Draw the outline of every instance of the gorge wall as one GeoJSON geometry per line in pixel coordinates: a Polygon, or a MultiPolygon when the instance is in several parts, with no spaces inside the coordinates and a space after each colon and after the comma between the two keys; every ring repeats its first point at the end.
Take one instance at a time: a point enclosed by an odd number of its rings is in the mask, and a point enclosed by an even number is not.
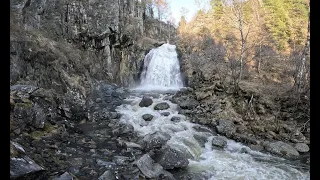
{"type": "Polygon", "coordinates": [[[81,96],[86,96],[90,88],[95,82],[103,80],[125,86],[133,85],[139,81],[139,74],[143,65],[143,60],[145,55],[149,50],[165,41],[174,39],[175,28],[160,21],[145,16],[142,2],[129,0],[106,1],[98,0],[66,0],[62,1],[56,0],[52,1],[40,0],[25,0],[21,1],[15,0],[10,2],[10,84],[27,84],[45,88],[52,88],[59,92],[65,93],[71,89],[76,92],[81,96]]]}

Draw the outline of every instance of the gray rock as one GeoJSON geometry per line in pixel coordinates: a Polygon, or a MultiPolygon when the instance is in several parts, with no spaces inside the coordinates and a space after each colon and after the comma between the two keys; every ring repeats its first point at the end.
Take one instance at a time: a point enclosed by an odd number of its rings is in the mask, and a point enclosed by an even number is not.
{"type": "Polygon", "coordinates": [[[204,147],[206,142],[207,142],[207,138],[212,135],[209,133],[202,133],[200,134],[196,134],[192,136],[197,140],[197,142],[201,145],[199,146],[204,147]]]}
{"type": "Polygon", "coordinates": [[[117,164],[118,165],[125,165],[131,162],[131,159],[129,157],[123,156],[114,156],[113,158],[113,162],[117,164]]]}
{"type": "Polygon", "coordinates": [[[105,171],[98,179],[99,180],[115,180],[115,177],[113,172],[109,170],[105,171]]]}
{"type": "Polygon", "coordinates": [[[143,97],[140,103],[139,104],[140,107],[147,107],[151,105],[152,105],[153,101],[150,97],[144,96],[143,97]]]}
{"type": "Polygon", "coordinates": [[[45,121],[46,119],[46,115],[41,107],[36,103],[35,103],[32,109],[34,113],[33,124],[34,127],[39,128],[43,128],[44,126],[45,121]]]}
{"type": "Polygon", "coordinates": [[[146,135],[143,139],[145,146],[146,150],[150,150],[156,148],[160,148],[172,137],[168,134],[163,132],[156,131],[158,132],[154,132],[156,133],[146,135]]]}
{"type": "Polygon", "coordinates": [[[171,119],[171,121],[176,122],[180,122],[181,118],[176,116],[173,116],[171,119]]]}
{"type": "Polygon", "coordinates": [[[63,173],[60,177],[53,179],[56,180],[73,180],[74,179],[72,175],[71,175],[67,172],[63,173]]]}
{"type": "Polygon", "coordinates": [[[265,148],[264,147],[260,145],[256,145],[252,144],[249,146],[251,150],[256,151],[261,151],[265,148]]]}
{"type": "Polygon", "coordinates": [[[39,88],[31,85],[14,85],[10,87],[10,91],[16,95],[21,98],[29,98],[30,94],[39,88]]]}
{"type": "Polygon", "coordinates": [[[233,122],[229,120],[219,119],[218,122],[218,126],[216,126],[217,132],[228,137],[230,137],[236,132],[236,128],[233,122]]]}
{"type": "Polygon", "coordinates": [[[183,153],[179,151],[168,146],[166,146],[162,148],[155,154],[154,160],[158,163],[165,169],[184,168],[185,168],[188,166],[189,162],[187,156],[183,153]]]}
{"type": "Polygon", "coordinates": [[[31,159],[27,156],[25,156],[21,158],[11,158],[10,161],[10,178],[16,178],[32,173],[34,173],[38,172],[45,169],[43,168],[37,164],[31,159]]]}
{"type": "Polygon", "coordinates": [[[151,121],[152,120],[154,116],[150,114],[145,114],[141,117],[146,121],[151,121]]]}
{"type": "Polygon", "coordinates": [[[214,137],[212,141],[212,145],[217,147],[222,148],[226,147],[227,143],[227,138],[223,136],[218,136],[214,137]]]}
{"type": "Polygon", "coordinates": [[[120,135],[129,135],[133,133],[134,131],[134,127],[132,125],[128,124],[120,124],[119,127],[118,127],[113,130],[112,131],[113,135],[117,136],[120,135]]]}
{"type": "Polygon", "coordinates": [[[136,161],[136,163],[141,172],[148,178],[154,178],[158,176],[159,176],[163,169],[163,167],[159,164],[154,162],[148,154],[146,154],[141,157],[141,158],[136,161]]]}
{"type": "Polygon", "coordinates": [[[309,151],[309,146],[307,144],[303,143],[296,143],[294,146],[294,147],[298,152],[305,153],[309,151]]]}
{"type": "Polygon", "coordinates": [[[180,108],[183,109],[188,109],[190,110],[195,108],[200,104],[197,100],[193,99],[188,99],[186,100],[185,100],[179,103],[180,108]]]}
{"type": "Polygon", "coordinates": [[[154,110],[164,110],[169,108],[170,107],[168,103],[164,102],[157,104],[154,108],[154,110]]]}
{"type": "Polygon", "coordinates": [[[160,114],[163,116],[169,116],[170,114],[170,112],[161,112],[160,114]]]}
{"type": "Polygon", "coordinates": [[[295,148],[288,144],[281,141],[277,141],[277,142],[270,143],[265,146],[266,150],[270,152],[278,155],[287,157],[292,158],[299,156],[299,153],[295,148]]]}

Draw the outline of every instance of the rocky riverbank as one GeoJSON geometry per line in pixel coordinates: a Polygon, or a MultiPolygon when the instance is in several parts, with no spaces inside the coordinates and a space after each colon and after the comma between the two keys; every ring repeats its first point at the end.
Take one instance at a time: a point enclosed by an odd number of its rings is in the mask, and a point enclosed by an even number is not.
{"type": "Polygon", "coordinates": [[[304,120],[299,118],[306,116],[305,105],[307,102],[302,99],[301,104],[294,104],[294,100],[288,96],[271,99],[267,97],[240,85],[240,90],[235,93],[228,91],[228,88],[220,84],[218,80],[209,85],[203,85],[202,87],[190,88],[178,91],[172,98],[171,101],[178,104],[180,108],[179,113],[183,114],[189,117],[192,122],[204,125],[214,130],[218,133],[239,142],[246,144],[252,149],[263,152],[268,152],[285,158],[297,160],[308,165],[310,162],[309,148],[310,142],[310,128],[304,120]],[[297,106],[301,108],[295,111],[289,111],[297,106]]]}

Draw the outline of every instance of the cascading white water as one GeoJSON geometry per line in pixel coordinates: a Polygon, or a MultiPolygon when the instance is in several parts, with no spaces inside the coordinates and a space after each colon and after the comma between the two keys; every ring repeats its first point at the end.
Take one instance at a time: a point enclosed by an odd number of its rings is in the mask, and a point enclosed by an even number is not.
{"type": "Polygon", "coordinates": [[[186,116],[179,114],[177,110],[177,105],[164,98],[164,94],[157,98],[153,98],[153,104],[148,107],[140,107],[139,103],[142,97],[132,96],[127,99],[130,103],[119,106],[117,110],[122,114],[120,122],[131,124],[136,132],[142,137],[157,132],[163,132],[168,134],[172,137],[166,144],[179,151],[188,152],[194,157],[189,160],[188,173],[202,174],[209,180],[234,180],[236,179],[247,180],[306,180],[311,178],[309,172],[303,172],[295,168],[291,163],[284,159],[252,150],[248,147],[232,140],[227,140],[227,146],[223,149],[219,150],[212,147],[212,139],[216,136],[207,132],[197,132],[194,127],[199,125],[193,123],[188,120],[186,116]],[[164,110],[154,110],[154,106],[161,102],[165,102],[169,104],[171,108],[164,110]],[[207,138],[207,142],[203,148],[194,136],[202,136],[207,138]],[[150,121],[145,121],[141,116],[145,114],[150,114],[155,117],[150,121]],[[174,122],[170,120],[173,116],[180,116],[181,122],[174,122]],[[160,112],[170,112],[170,116],[163,116],[160,112]],[[246,153],[242,152],[245,148],[246,153]]]}
{"type": "Polygon", "coordinates": [[[164,44],[157,48],[151,50],[146,56],[144,60],[144,67],[141,76],[141,84],[139,89],[151,90],[172,89],[178,89],[184,86],[181,78],[179,61],[177,56],[176,45],[164,44]]]}
{"type": "MultiPolygon", "coordinates": [[[[283,159],[251,150],[250,148],[232,140],[227,140],[227,147],[220,150],[212,148],[212,140],[215,136],[208,132],[197,132],[194,127],[199,125],[190,122],[187,117],[178,113],[177,105],[164,98],[165,96],[160,94],[158,98],[153,98],[153,104],[148,107],[140,107],[139,104],[142,98],[135,95],[126,99],[131,103],[121,105],[116,110],[122,114],[120,122],[131,124],[136,132],[141,136],[145,136],[157,132],[163,132],[169,134],[171,137],[166,144],[175,149],[182,152],[187,152],[193,156],[189,160],[188,172],[204,174],[206,179],[215,180],[237,179],[250,180],[267,180],[271,179],[288,180],[303,180],[310,179],[310,172],[302,172],[293,167],[283,159]],[[161,102],[165,102],[169,104],[170,108],[165,110],[154,110],[154,106],[161,102]],[[208,140],[204,148],[194,136],[201,136],[208,140]],[[153,119],[148,122],[141,117],[145,114],[149,114],[153,115],[153,119]],[[181,122],[175,122],[171,121],[172,116],[177,116],[181,118],[181,122]],[[169,112],[170,116],[163,116],[160,112],[169,112]],[[240,152],[244,147],[247,153],[240,152]]],[[[168,90],[170,89],[177,90],[184,86],[181,79],[179,62],[177,56],[174,45],[165,44],[150,51],[145,58],[144,63],[144,68],[141,77],[141,86],[133,90],[151,91],[158,90],[168,90]]]]}
{"type": "Polygon", "coordinates": [[[188,173],[202,174],[209,180],[232,180],[236,179],[249,180],[306,180],[311,178],[309,172],[303,172],[295,168],[291,163],[284,159],[252,150],[248,147],[232,140],[227,140],[227,146],[223,149],[216,149],[212,147],[212,139],[216,136],[207,132],[197,132],[194,127],[199,125],[190,122],[185,115],[178,114],[177,105],[164,98],[163,94],[158,98],[153,98],[153,104],[148,107],[140,107],[139,104],[141,97],[132,96],[127,99],[131,103],[119,106],[117,110],[122,114],[120,122],[131,124],[136,132],[142,137],[157,132],[163,132],[168,134],[172,137],[167,141],[167,145],[179,151],[188,152],[194,157],[190,159],[189,158],[188,173]],[[161,102],[165,102],[169,104],[171,108],[164,110],[154,110],[154,106],[161,102]],[[195,138],[195,136],[202,136],[208,138],[204,148],[195,138]],[[143,120],[142,115],[149,114],[155,116],[150,122],[143,120]],[[181,119],[180,123],[169,120],[174,116],[179,116],[181,119]],[[170,112],[170,116],[165,116],[161,115],[161,112],[170,112]],[[243,151],[245,149],[245,154],[243,151]]]}

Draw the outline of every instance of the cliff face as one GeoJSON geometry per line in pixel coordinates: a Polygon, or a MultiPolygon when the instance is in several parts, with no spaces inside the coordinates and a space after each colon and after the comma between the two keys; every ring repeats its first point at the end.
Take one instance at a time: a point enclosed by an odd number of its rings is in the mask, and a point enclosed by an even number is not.
{"type": "Polygon", "coordinates": [[[164,23],[144,16],[144,11],[143,6],[139,1],[127,0],[76,0],[54,0],[50,1],[42,0],[14,0],[9,2],[11,3],[10,13],[11,19],[11,42],[11,84],[25,83],[42,87],[53,88],[59,91],[67,92],[67,88],[76,88],[81,95],[86,96],[85,90],[96,81],[102,80],[119,84],[125,86],[136,84],[139,80],[139,76],[140,68],[143,64],[144,55],[152,48],[159,45],[158,41],[165,41],[174,39],[174,28],[164,23]]]}

